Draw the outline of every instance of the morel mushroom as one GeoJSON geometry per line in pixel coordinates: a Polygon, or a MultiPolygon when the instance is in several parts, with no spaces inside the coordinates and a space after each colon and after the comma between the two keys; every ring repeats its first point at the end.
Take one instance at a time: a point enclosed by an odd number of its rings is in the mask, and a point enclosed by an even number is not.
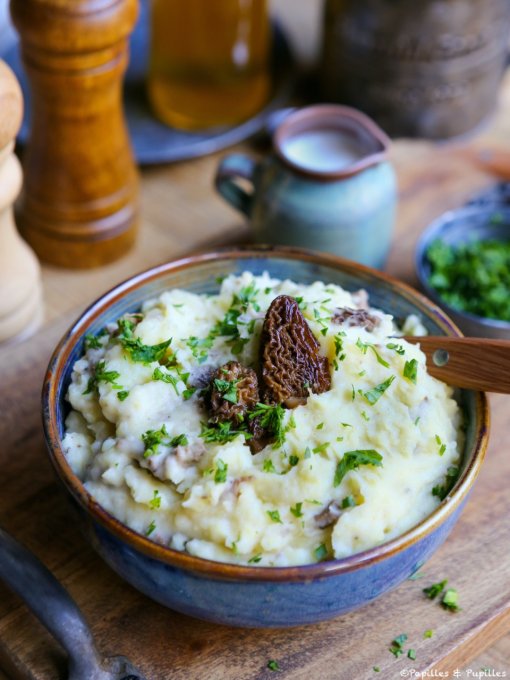
{"type": "Polygon", "coordinates": [[[230,361],[216,370],[211,376],[209,406],[211,411],[209,421],[214,422],[224,422],[229,421],[236,423],[242,421],[247,412],[253,409],[259,401],[259,395],[257,375],[253,369],[245,367],[236,361],[230,361]]]}
{"type": "Polygon", "coordinates": [[[263,402],[270,404],[282,404],[291,409],[306,402],[310,390],[317,394],[330,390],[331,382],[328,359],[319,353],[320,346],[302,314],[296,301],[285,294],[274,299],[267,312],[264,322],[261,337],[261,359],[264,387],[263,402]]]}
{"type": "Polygon", "coordinates": [[[353,309],[346,307],[345,308],[341,308],[336,311],[332,318],[332,322],[339,324],[347,323],[348,326],[355,326],[364,328],[370,332],[374,330],[374,328],[380,324],[380,318],[371,314],[366,309],[353,309]]]}

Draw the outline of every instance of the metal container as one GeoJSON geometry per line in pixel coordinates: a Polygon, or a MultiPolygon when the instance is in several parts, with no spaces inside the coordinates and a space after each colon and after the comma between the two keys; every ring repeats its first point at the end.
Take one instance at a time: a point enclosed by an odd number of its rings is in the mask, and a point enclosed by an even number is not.
{"type": "Polygon", "coordinates": [[[325,0],[324,43],[321,73],[323,93],[327,99],[359,108],[371,116],[391,135],[446,138],[466,133],[483,121],[494,109],[500,82],[506,63],[508,39],[510,28],[510,2],[505,0],[372,0],[325,0]]]}

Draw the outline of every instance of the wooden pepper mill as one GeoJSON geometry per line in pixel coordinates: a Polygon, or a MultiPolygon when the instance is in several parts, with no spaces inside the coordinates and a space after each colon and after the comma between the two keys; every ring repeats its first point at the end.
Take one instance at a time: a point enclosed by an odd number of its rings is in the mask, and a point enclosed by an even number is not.
{"type": "Polygon", "coordinates": [[[128,49],[127,40],[137,18],[137,0],[11,0],[11,12],[14,23],[20,34],[23,60],[31,86],[32,113],[30,138],[23,159],[25,182],[16,215],[19,229],[43,260],[51,263],[72,268],[97,266],[118,258],[132,245],[136,233],[138,205],[138,179],[122,110],[122,79],[127,63],[128,49]]]}
{"type": "Polygon", "coordinates": [[[12,205],[20,190],[22,182],[22,174],[20,164],[13,152],[15,138],[21,123],[23,107],[21,91],[13,73],[5,63],[0,60],[0,342],[28,333],[37,327],[42,318],[41,288],[39,274],[39,265],[32,251],[20,237],[15,227],[12,212],[12,205]]]}

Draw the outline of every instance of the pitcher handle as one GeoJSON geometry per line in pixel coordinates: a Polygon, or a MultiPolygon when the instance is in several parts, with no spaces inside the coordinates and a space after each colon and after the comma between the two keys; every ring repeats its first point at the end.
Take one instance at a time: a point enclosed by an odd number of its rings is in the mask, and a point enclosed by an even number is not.
{"type": "Polygon", "coordinates": [[[254,184],[254,178],[258,163],[251,158],[243,154],[232,154],[223,158],[220,162],[216,173],[215,182],[215,186],[217,190],[223,197],[231,205],[249,218],[251,217],[255,191],[254,184]],[[253,187],[250,193],[240,186],[238,182],[239,178],[245,180],[253,187]]]}

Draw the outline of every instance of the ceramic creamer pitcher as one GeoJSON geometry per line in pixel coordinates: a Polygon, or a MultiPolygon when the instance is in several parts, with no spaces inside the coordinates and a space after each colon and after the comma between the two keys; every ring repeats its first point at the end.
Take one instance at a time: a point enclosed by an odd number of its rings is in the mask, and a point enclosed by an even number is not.
{"type": "Polygon", "coordinates": [[[251,219],[256,242],[293,245],[336,254],[378,268],[384,265],[390,245],[394,221],[396,198],[396,183],[394,171],[387,158],[389,139],[373,121],[359,111],[337,105],[317,105],[294,111],[277,127],[273,139],[274,152],[260,163],[243,154],[230,154],[220,162],[216,177],[216,188],[227,201],[251,219]],[[253,189],[249,192],[241,185],[248,182],[253,189]]]}

